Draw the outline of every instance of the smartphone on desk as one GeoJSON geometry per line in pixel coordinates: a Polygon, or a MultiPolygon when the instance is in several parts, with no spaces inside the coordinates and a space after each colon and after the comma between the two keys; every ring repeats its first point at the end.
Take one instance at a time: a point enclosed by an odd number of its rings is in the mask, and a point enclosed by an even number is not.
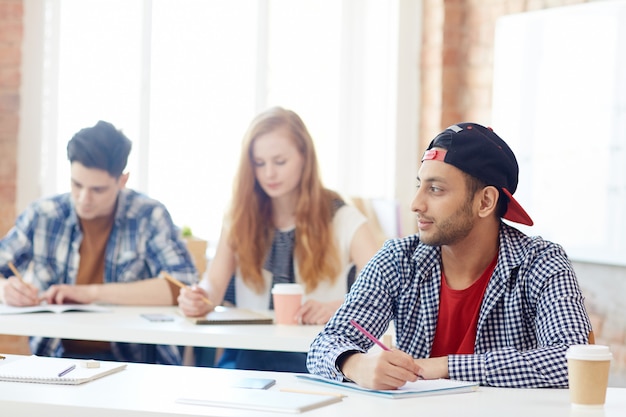
{"type": "Polygon", "coordinates": [[[234,383],[231,387],[238,388],[261,389],[267,389],[274,385],[276,381],[274,379],[264,378],[242,378],[234,383]]]}
{"type": "Polygon", "coordinates": [[[153,313],[143,313],[145,314],[140,314],[140,316],[152,322],[169,322],[174,320],[174,317],[170,315],[165,314],[153,313]]]}

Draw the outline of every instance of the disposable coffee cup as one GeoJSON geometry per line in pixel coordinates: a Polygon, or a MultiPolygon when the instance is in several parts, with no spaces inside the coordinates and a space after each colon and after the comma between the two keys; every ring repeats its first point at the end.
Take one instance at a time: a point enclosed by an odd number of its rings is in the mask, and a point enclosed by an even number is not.
{"type": "Polygon", "coordinates": [[[612,355],[607,346],[599,345],[573,345],[567,351],[566,356],[568,363],[568,370],[570,397],[572,407],[577,408],[591,409],[602,408],[605,402],[610,366],[612,355]]]}
{"type": "Polygon", "coordinates": [[[296,316],[298,310],[301,306],[304,292],[304,288],[302,285],[293,283],[287,283],[283,284],[275,284],[272,290],[273,301],[275,316],[275,324],[281,324],[294,325],[299,323],[296,316]]]}

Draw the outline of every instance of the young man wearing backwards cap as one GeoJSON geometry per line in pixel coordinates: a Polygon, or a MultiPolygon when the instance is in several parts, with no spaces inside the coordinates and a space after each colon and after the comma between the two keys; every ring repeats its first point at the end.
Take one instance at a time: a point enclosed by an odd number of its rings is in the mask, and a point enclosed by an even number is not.
{"type": "Polygon", "coordinates": [[[529,237],[500,219],[532,226],[532,219],[512,196],[518,185],[518,166],[515,156],[507,144],[490,129],[474,123],[461,123],[445,129],[429,144],[418,173],[418,189],[410,208],[417,214],[418,234],[388,241],[365,267],[340,308],[312,344],[307,360],[310,372],[335,380],[350,380],[370,389],[394,389],[417,379],[447,378],[479,382],[483,385],[506,387],[568,387],[568,378],[565,352],[570,345],[587,343],[591,327],[574,270],[561,246],[537,237],[529,237]],[[378,349],[368,352],[374,343],[349,322],[353,319],[376,337],[383,335],[392,319],[395,326],[395,348],[388,351],[378,349]]]}

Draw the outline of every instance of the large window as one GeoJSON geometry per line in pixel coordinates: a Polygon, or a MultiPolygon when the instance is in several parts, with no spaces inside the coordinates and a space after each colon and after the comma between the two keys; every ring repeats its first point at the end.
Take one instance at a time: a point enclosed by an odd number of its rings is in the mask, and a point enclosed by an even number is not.
{"type": "Polygon", "coordinates": [[[626,266],[626,120],[626,59],[623,52],[626,45],[626,3],[603,1],[501,17],[496,28],[494,80],[493,123],[507,140],[517,155],[520,166],[520,182],[516,197],[530,213],[535,223],[531,229],[520,226],[521,230],[561,243],[571,259],[577,261],[626,266]]]}
{"type": "MultiPolygon", "coordinates": [[[[395,199],[398,84],[398,44],[401,1],[357,0],[62,0],[27,1],[27,10],[37,10],[43,15],[41,90],[40,108],[24,114],[23,121],[41,114],[41,154],[40,194],[47,195],[69,190],[69,169],[65,154],[66,143],[76,131],[102,120],[111,121],[134,141],[129,166],[130,186],[166,203],[177,225],[189,225],[198,236],[216,241],[228,202],[242,137],[253,116],[273,104],[289,108],[300,114],[314,137],[325,185],[347,195],[395,199]]],[[[401,93],[417,96],[417,91],[405,91],[401,93]]]]}

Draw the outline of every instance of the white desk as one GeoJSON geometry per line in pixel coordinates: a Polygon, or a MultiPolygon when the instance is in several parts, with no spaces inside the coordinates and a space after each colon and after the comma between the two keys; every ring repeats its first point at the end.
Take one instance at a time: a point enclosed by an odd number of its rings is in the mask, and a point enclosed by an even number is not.
{"type": "Polygon", "coordinates": [[[242,416],[265,417],[278,414],[245,410],[177,404],[175,400],[181,397],[201,398],[202,392],[217,387],[225,387],[243,376],[270,377],[278,380],[272,390],[287,388],[315,391],[340,392],[348,395],[341,402],[302,413],[308,417],[342,417],[388,415],[396,417],[434,416],[467,417],[580,417],[624,417],[626,413],[626,388],[609,388],[604,409],[597,412],[578,412],[570,407],[568,389],[501,389],[480,387],[477,392],[416,398],[394,399],[380,398],[365,394],[350,392],[297,380],[294,374],[140,364],[129,364],[126,370],[79,386],[0,382],[0,408],[3,416],[19,417],[23,416],[70,417],[123,417],[242,416]]]}
{"type": "Polygon", "coordinates": [[[308,352],[311,343],[324,326],[250,325],[194,325],[178,313],[178,307],[111,306],[111,312],[100,313],[86,312],[69,312],[60,314],[50,313],[35,313],[0,316],[0,334],[106,341],[207,347],[215,347],[299,352],[308,352]],[[143,313],[165,313],[175,318],[173,322],[150,322],[139,315],[143,313]]]}

